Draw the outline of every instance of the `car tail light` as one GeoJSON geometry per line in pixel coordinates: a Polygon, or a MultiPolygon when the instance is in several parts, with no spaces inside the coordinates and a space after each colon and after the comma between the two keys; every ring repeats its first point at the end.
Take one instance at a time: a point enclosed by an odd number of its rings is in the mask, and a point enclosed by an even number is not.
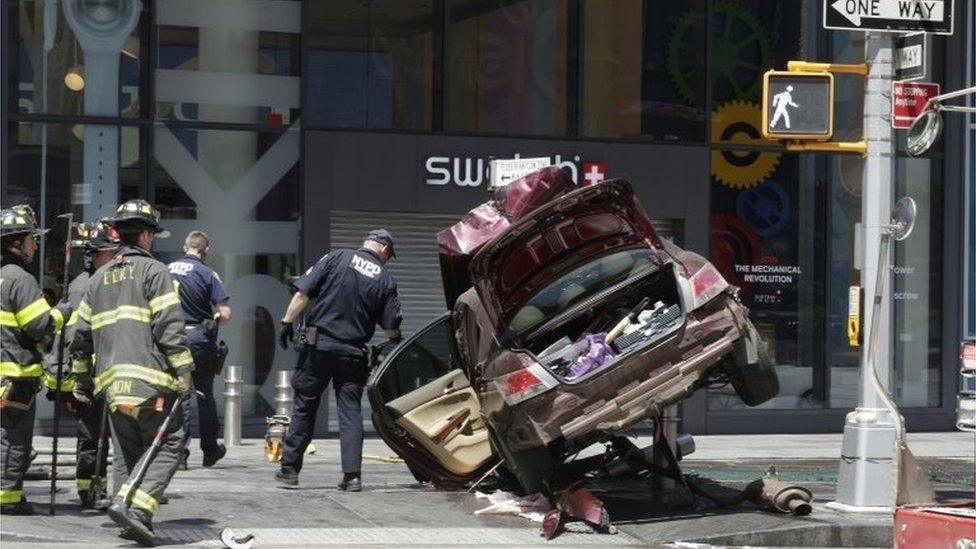
{"type": "Polygon", "coordinates": [[[527,367],[496,378],[494,382],[508,404],[515,404],[545,392],[558,385],[558,381],[541,365],[534,363],[527,367]]]}
{"type": "Polygon", "coordinates": [[[698,267],[697,271],[693,272],[691,276],[691,280],[694,296],[694,308],[700,307],[728,288],[729,284],[719,272],[711,263],[705,262],[698,267]]]}

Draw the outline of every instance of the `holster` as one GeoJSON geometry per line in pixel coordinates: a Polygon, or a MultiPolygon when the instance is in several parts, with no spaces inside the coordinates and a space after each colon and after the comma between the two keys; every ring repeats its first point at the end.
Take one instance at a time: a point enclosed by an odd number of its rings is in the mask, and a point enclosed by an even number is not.
{"type": "Polygon", "coordinates": [[[227,357],[229,352],[229,349],[224,340],[220,340],[216,347],[215,375],[220,375],[224,366],[227,357]]]}

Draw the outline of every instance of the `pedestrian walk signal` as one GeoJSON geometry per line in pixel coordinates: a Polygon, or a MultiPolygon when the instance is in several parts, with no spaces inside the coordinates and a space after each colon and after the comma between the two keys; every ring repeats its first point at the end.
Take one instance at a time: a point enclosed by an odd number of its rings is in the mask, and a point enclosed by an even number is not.
{"type": "Polygon", "coordinates": [[[769,71],[764,74],[762,113],[762,134],[767,139],[800,140],[830,140],[833,132],[833,74],[826,72],[803,72],[769,71]]]}

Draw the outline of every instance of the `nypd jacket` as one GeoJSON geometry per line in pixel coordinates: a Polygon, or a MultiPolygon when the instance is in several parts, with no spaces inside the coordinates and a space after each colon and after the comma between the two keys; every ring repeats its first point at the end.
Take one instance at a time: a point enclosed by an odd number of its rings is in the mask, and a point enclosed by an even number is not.
{"type": "Polygon", "coordinates": [[[163,393],[175,392],[176,386],[175,377],[193,368],[192,356],[186,345],[184,321],[178,295],[166,266],[144,250],[125,245],[115,258],[94,273],[79,307],[75,331],[71,345],[72,373],[81,376],[93,376],[95,393],[105,393],[111,408],[126,405],[136,406],[163,393]]]}
{"type": "Polygon", "coordinates": [[[42,375],[42,341],[51,332],[62,327],[64,319],[60,310],[50,308],[36,279],[25,270],[18,261],[4,257],[4,263],[0,270],[0,376],[6,380],[35,381],[42,375]]]}
{"type": "MultiPolygon", "coordinates": [[[[77,322],[78,308],[91,278],[90,272],[84,271],[74,278],[69,285],[67,293],[67,299],[74,311],[66,323],[63,329],[56,337],[51,350],[44,356],[43,365],[44,370],[41,381],[44,386],[53,390],[57,384],[57,353],[61,338],[69,345],[73,339],[74,329],[77,322]]],[[[70,392],[74,386],[74,381],[69,368],[65,368],[62,374],[61,391],[70,392]]],[[[66,351],[63,359],[67,362],[69,356],[66,351]]]]}

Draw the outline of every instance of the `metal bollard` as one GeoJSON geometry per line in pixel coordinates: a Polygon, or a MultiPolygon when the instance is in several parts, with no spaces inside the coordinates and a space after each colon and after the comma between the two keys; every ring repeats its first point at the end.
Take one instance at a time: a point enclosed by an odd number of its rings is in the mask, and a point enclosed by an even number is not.
{"type": "Polygon", "coordinates": [[[241,435],[243,384],[240,366],[228,365],[226,369],[225,384],[225,390],[223,394],[225,400],[224,435],[223,439],[226,446],[241,446],[241,435]]]}
{"type": "Polygon", "coordinates": [[[292,386],[292,370],[285,370],[277,372],[275,388],[275,395],[274,399],[275,405],[275,415],[291,416],[294,400],[294,394],[292,386]]]}

